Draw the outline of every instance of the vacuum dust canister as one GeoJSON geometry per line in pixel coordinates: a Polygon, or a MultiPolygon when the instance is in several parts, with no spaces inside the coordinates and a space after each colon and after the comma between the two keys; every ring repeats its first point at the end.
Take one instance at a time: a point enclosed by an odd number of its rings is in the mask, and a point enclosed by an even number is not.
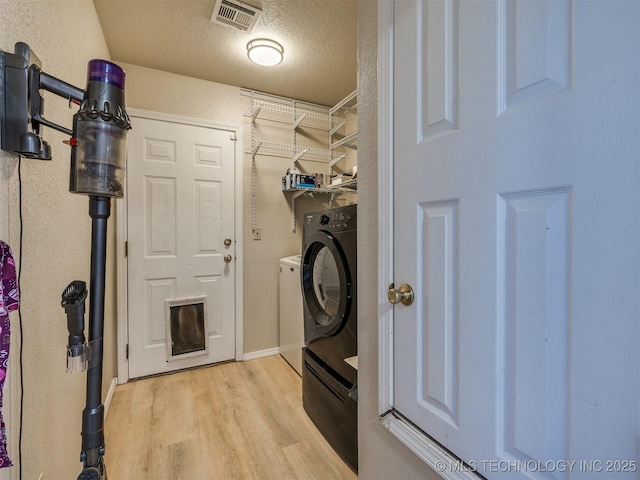
{"type": "Polygon", "coordinates": [[[74,136],[71,140],[72,150],[71,156],[70,191],[74,193],[96,196],[121,198],[124,194],[124,177],[126,161],[126,133],[132,127],[125,109],[124,93],[125,73],[121,67],[105,60],[91,60],[88,65],[87,89],[79,110],[74,116],[74,136]]]}

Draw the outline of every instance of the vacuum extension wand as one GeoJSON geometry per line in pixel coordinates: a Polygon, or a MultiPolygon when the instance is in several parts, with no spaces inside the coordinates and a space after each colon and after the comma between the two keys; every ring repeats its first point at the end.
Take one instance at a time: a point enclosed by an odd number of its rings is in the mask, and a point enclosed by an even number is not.
{"type": "Polygon", "coordinates": [[[69,339],[67,362],[67,370],[71,372],[87,370],[86,406],[83,412],[82,423],[82,447],[81,460],[84,466],[77,480],[107,480],[106,471],[103,461],[105,451],[104,430],[104,407],[102,403],[102,373],[106,264],[107,222],[110,212],[110,197],[90,197],[89,211],[92,221],[89,329],[89,342],[85,343],[84,326],[85,300],[87,296],[86,284],[82,281],[73,281],[63,292],[61,305],[66,310],[69,339]]]}
{"type": "MultiPolygon", "coordinates": [[[[100,478],[106,478],[102,461],[104,453],[104,407],[102,403],[102,380],[104,317],[106,260],[107,226],[107,220],[110,214],[110,199],[105,197],[91,197],[89,209],[92,220],[92,234],[90,290],[89,341],[96,344],[92,354],[99,366],[89,368],[87,375],[86,408],[83,413],[82,437],[85,468],[100,468],[100,478]]],[[[89,480],[95,477],[82,474],[77,478],[89,480]]]]}
{"type": "Polygon", "coordinates": [[[89,211],[92,221],[89,329],[89,344],[84,346],[84,334],[77,334],[84,331],[84,300],[87,295],[84,282],[74,281],[67,287],[62,297],[62,304],[67,314],[69,332],[68,369],[74,368],[87,369],[86,407],[83,412],[82,425],[82,449],[81,458],[84,468],[77,480],[106,480],[106,471],[103,461],[105,451],[104,430],[104,407],[102,403],[102,373],[106,262],[107,222],[110,212],[110,197],[90,197],[89,211]]]}
{"type": "Polygon", "coordinates": [[[82,418],[82,449],[81,458],[84,468],[77,480],[107,480],[106,471],[103,461],[105,451],[104,430],[104,406],[102,402],[102,375],[106,264],[107,222],[110,215],[110,197],[90,197],[89,210],[92,221],[89,330],[88,344],[84,336],[84,324],[85,302],[87,291],[85,281],[73,281],[63,292],[61,305],[65,309],[69,334],[69,341],[67,359],[67,370],[71,372],[87,371],[86,405],[82,418]]]}

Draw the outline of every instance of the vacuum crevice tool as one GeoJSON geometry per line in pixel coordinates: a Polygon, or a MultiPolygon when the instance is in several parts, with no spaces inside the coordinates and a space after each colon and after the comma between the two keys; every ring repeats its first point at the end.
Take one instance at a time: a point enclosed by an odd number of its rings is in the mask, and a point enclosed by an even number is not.
{"type": "Polygon", "coordinates": [[[67,371],[71,373],[76,373],[85,371],[90,367],[91,353],[91,346],[87,344],[84,333],[84,325],[85,303],[88,294],[85,282],[77,280],[70,283],[62,293],[61,305],[65,310],[67,317],[67,325],[69,333],[67,351],[67,371]]]}

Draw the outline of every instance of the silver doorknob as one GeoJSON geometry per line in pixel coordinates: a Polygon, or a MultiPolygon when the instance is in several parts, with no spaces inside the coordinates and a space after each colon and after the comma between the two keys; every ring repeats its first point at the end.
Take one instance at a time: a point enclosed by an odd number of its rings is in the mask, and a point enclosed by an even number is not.
{"type": "Polygon", "coordinates": [[[223,258],[226,263],[230,263],[232,260],[232,256],[230,255],[225,255],[223,258]]]}
{"type": "Polygon", "coordinates": [[[413,302],[414,298],[414,292],[411,286],[407,284],[402,284],[399,289],[395,289],[393,282],[389,287],[388,294],[388,299],[390,303],[395,304],[401,303],[406,306],[410,306],[413,302]]]}
{"type": "Polygon", "coordinates": [[[232,240],[230,238],[226,238],[224,241],[224,245],[227,247],[228,247],[232,244],[232,240]]]}

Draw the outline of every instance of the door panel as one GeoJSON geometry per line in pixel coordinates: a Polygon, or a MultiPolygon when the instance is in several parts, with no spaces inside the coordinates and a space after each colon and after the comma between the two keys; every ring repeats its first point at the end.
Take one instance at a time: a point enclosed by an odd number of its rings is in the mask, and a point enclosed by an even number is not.
{"type": "Polygon", "coordinates": [[[639,15],[632,2],[516,0],[476,1],[467,0],[395,1],[394,7],[394,282],[412,284],[417,296],[412,306],[394,306],[394,408],[461,459],[473,463],[486,478],[590,478],[583,461],[636,462],[636,470],[616,471],[617,478],[636,478],[639,414],[640,264],[639,250],[640,158],[639,15]],[[575,471],[533,472],[525,465],[576,460],[575,471]],[[501,469],[489,461],[504,461],[509,468],[501,469]]]}
{"type": "Polygon", "coordinates": [[[417,358],[421,359],[418,392],[421,405],[452,425],[458,426],[458,399],[459,369],[458,354],[459,334],[457,318],[457,251],[458,233],[457,229],[458,205],[456,201],[422,203],[418,208],[419,221],[418,242],[422,255],[420,259],[420,268],[428,280],[426,284],[419,286],[420,290],[427,293],[429,301],[420,303],[421,315],[425,321],[418,326],[417,350],[417,358]]]}
{"type": "Polygon", "coordinates": [[[235,317],[234,266],[222,260],[225,255],[234,255],[233,241],[229,247],[222,242],[226,238],[234,238],[234,143],[229,132],[205,127],[134,117],[128,152],[128,226],[129,376],[135,377],[232,359],[235,355],[235,317]],[[166,301],[202,296],[207,295],[206,330],[208,350],[182,357],[169,355],[166,301]]]}
{"type": "Polygon", "coordinates": [[[498,330],[500,338],[497,362],[499,396],[497,400],[503,410],[499,412],[498,429],[501,451],[515,459],[567,459],[568,389],[569,382],[568,365],[569,298],[570,214],[571,190],[567,188],[540,190],[499,196],[498,247],[500,268],[498,272],[498,330]]]}

